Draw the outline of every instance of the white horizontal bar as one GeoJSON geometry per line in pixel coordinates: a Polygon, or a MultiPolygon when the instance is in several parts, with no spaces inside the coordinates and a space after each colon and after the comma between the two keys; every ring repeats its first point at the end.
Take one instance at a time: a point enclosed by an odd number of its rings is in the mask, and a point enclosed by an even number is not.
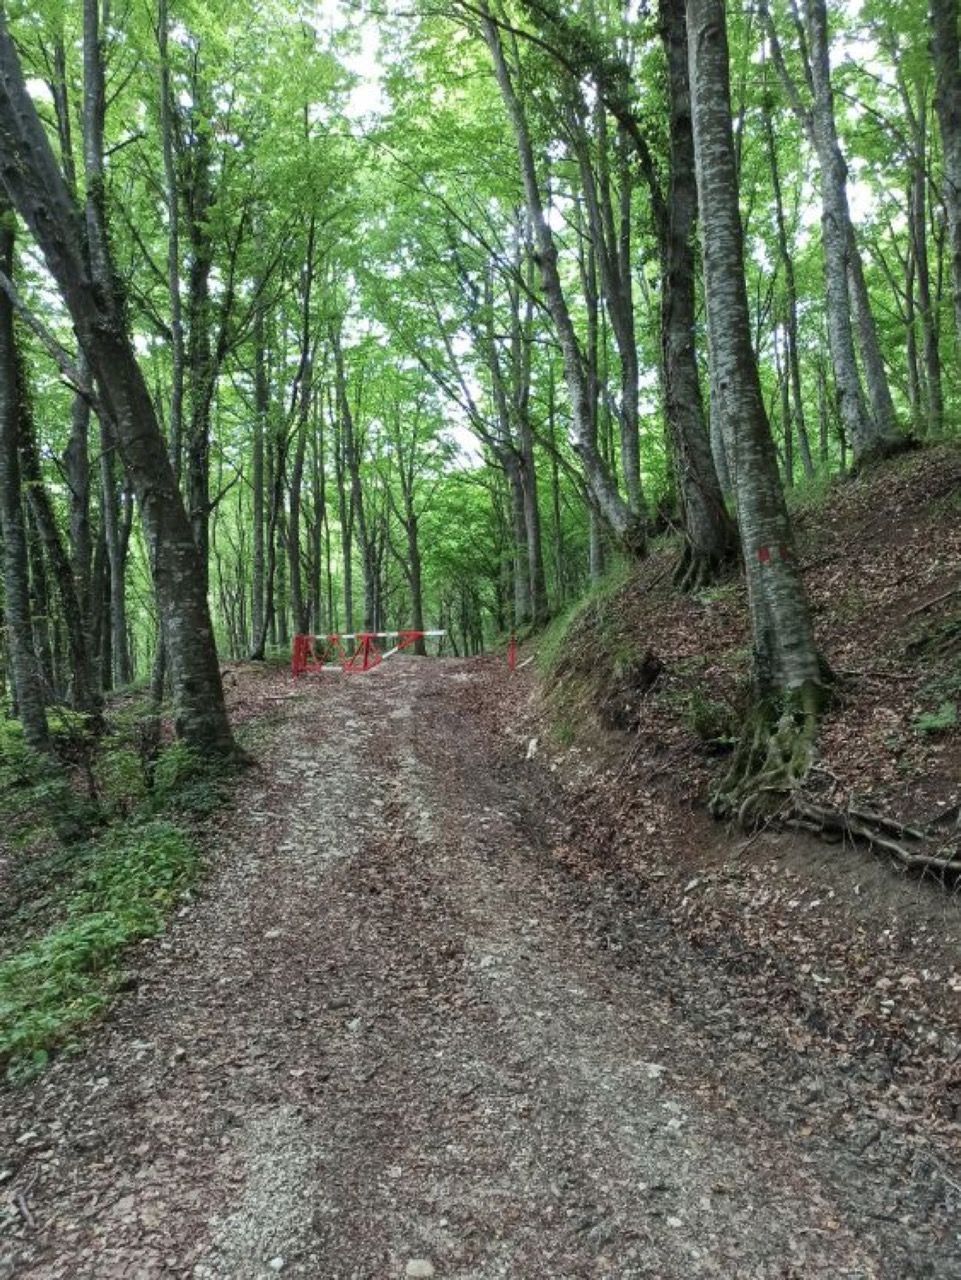
{"type": "MultiPolygon", "coordinates": [[[[375,638],[385,639],[403,634],[399,631],[387,631],[371,633],[329,633],[342,640],[354,640],[365,634],[375,638]]],[[[415,633],[419,637],[428,638],[446,636],[446,630],[434,630],[415,633]]],[[[319,634],[312,637],[317,641],[324,641],[328,640],[328,634],[319,634]]]]}

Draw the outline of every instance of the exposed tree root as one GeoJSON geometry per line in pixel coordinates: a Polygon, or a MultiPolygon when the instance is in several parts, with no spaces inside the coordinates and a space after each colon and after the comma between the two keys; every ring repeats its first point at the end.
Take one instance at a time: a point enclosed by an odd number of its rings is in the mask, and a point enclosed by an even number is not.
{"type": "Polygon", "coordinates": [[[769,704],[760,704],[749,719],[739,740],[727,773],[711,799],[710,808],[716,818],[734,818],[744,829],[751,829],[775,815],[783,808],[786,799],[800,788],[810,768],[820,704],[823,699],[823,691],[813,687],[797,693],[776,719],[769,704]]]}
{"type": "Polygon", "coordinates": [[[730,575],[733,561],[732,556],[712,556],[695,549],[689,542],[685,541],[684,548],[674,569],[672,577],[675,588],[683,594],[690,594],[722,582],[730,575]]]}
{"type": "Polygon", "coordinates": [[[851,805],[845,808],[817,803],[797,793],[791,798],[786,814],[779,819],[781,826],[805,830],[828,840],[850,838],[891,856],[901,865],[910,870],[953,877],[961,875],[961,853],[956,849],[946,853],[944,845],[933,849],[929,832],[851,805]]]}
{"type": "Polygon", "coordinates": [[[811,769],[818,708],[815,702],[802,695],[794,707],[785,709],[773,726],[769,709],[758,707],[745,728],[726,775],[710,802],[714,817],[734,819],[743,829],[784,828],[806,831],[828,842],[851,840],[891,857],[908,871],[956,881],[961,875],[961,834],[946,842],[943,828],[951,816],[951,810],[923,826],[909,824],[853,804],[840,806],[815,800],[802,789],[811,769]]]}

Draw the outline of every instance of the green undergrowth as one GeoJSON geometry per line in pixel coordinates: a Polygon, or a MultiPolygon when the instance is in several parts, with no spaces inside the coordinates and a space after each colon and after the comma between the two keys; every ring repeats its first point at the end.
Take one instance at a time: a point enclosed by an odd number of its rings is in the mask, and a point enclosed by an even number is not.
{"type": "Polygon", "coordinates": [[[536,659],[548,715],[548,726],[556,745],[565,748],[577,742],[580,729],[604,690],[636,659],[640,642],[627,611],[620,606],[620,598],[633,589],[638,573],[637,565],[625,560],[616,562],[590,590],[554,617],[539,638],[536,659]]]}
{"type": "Polygon", "coordinates": [[[168,913],[197,875],[200,856],[185,829],[172,822],[157,819],[137,825],[128,825],[99,839],[82,860],[82,873],[73,892],[64,897],[62,921],[0,963],[0,1061],[6,1062],[7,1077],[16,1080],[29,1076],[45,1064],[51,1049],[65,1042],[105,1006],[119,979],[118,961],[123,950],[133,942],[162,931],[168,913]]]}
{"type": "Polygon", "coordinates": [[[570,670],[580,638],[597,625],[613,640],[608,623],[610,615],[607,607],[610,601],[633,581],[637,571],[636,566],[628,560],[619,560],[583,595],[569,604],[552,619],[542,633],[537,651],[537,664],[542,676],[551,678],[570,670]]]}
{"type": "Polygon", "coordinates": [[[9,861],[1,887],[4,922],[0,945],[0,1064],[11,1082],[28,1078],[44,1066],[52,1050],[71,1044],[83,1027],[105,1007],[123,979],[122,954],[132,944],[162,932],[172,910],[196,881],[202,866],[196,835],[197,822],[224,802],[229,779],[226,769],[212,766],[178,744],[145,755],[143,717],[127,710],[110,720],[108,733],[64,764],[62,726],[54,724],[62,759],[59,765],[26,750],[15,722],[5,722],[0,733],[0,822],[8,834],[9,861]],[[65,828],[79,834],[65,840],[65,828]]]}

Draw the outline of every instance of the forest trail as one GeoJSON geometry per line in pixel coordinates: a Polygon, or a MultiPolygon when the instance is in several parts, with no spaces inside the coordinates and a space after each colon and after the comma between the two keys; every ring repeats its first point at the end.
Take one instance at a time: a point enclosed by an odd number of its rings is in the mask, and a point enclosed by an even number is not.
{"type": "Polygon", "coordinates": [[[484,664],[399,657],[365,677],[275,678],[275,708],[253,771],[244,778],[202,897],[182,911],[167,936],[132,958],[132,987],[77,1056],[60,1058],[36,1083],[6,1095],[0,1138],[0,1169],[11,1169],[34,1227],[0,1239],[0,1276],[110,1280],[179,1276],[256,1280],[277,1275],[332,1279],[421,1276],[547,1280],[599,1276],[686,1280],[702,1277],[961,1277],[958,1223],[946,1206],[945,1183],[915,1159],[911,1168],[878,1141],[876,1116],[857,1117],[858,1087],[822,1056],[791,1053],[746,978],[715,970],[664,922],[568,875],[548,856],[565,823],[558,791],[538,759],[526,763],[465,712],[465,693],[484,664]],[[813,1096],[856,1120],[842,1137],[805,1119],[813,1096]]]}

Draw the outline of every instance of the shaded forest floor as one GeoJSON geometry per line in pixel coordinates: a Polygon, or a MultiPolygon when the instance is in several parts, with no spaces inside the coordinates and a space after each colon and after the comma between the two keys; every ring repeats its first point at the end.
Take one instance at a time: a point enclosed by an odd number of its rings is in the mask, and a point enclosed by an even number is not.
{"type": "MultiPolygon", "coordinates": [[[[77,1052],[58,1057],[39,1079],[3,1094],[0,1121],[0,1277],[60,1278],[301,1277],[718,1277],[953,1277],[961,1275],[957,1127],[927,1099],[916,1107],[909,1065],[858,1029],[874,1022],[840,1002],[807,1000],[808,978],[770,969],[764,944],[722,947],[663,910],[655,893],[658,859],[696,836],[667,797],[635,795],[645,834],[635,833],[631,868],[607,825],[527,742],[534,684],[529,668],[511,680],[502,662],[396,658],[365,678],[330,674],[293,683],[281,670],[235,668],[228,683],[236,714],[256,730],[257,766],[237,783],[234,803],[207,822],[209,872],[199,897],[179,911],[166,936],[130,951],[125,993],[77,1052]]],[[[927,985],[901,986],[905,957],[878,946],[874,932],[863,943],[883,967],[897,1008],[903,1012],[927,985]]],[[[759,899],[756,919],[812,919],[808,906],[759,899]]]]}

